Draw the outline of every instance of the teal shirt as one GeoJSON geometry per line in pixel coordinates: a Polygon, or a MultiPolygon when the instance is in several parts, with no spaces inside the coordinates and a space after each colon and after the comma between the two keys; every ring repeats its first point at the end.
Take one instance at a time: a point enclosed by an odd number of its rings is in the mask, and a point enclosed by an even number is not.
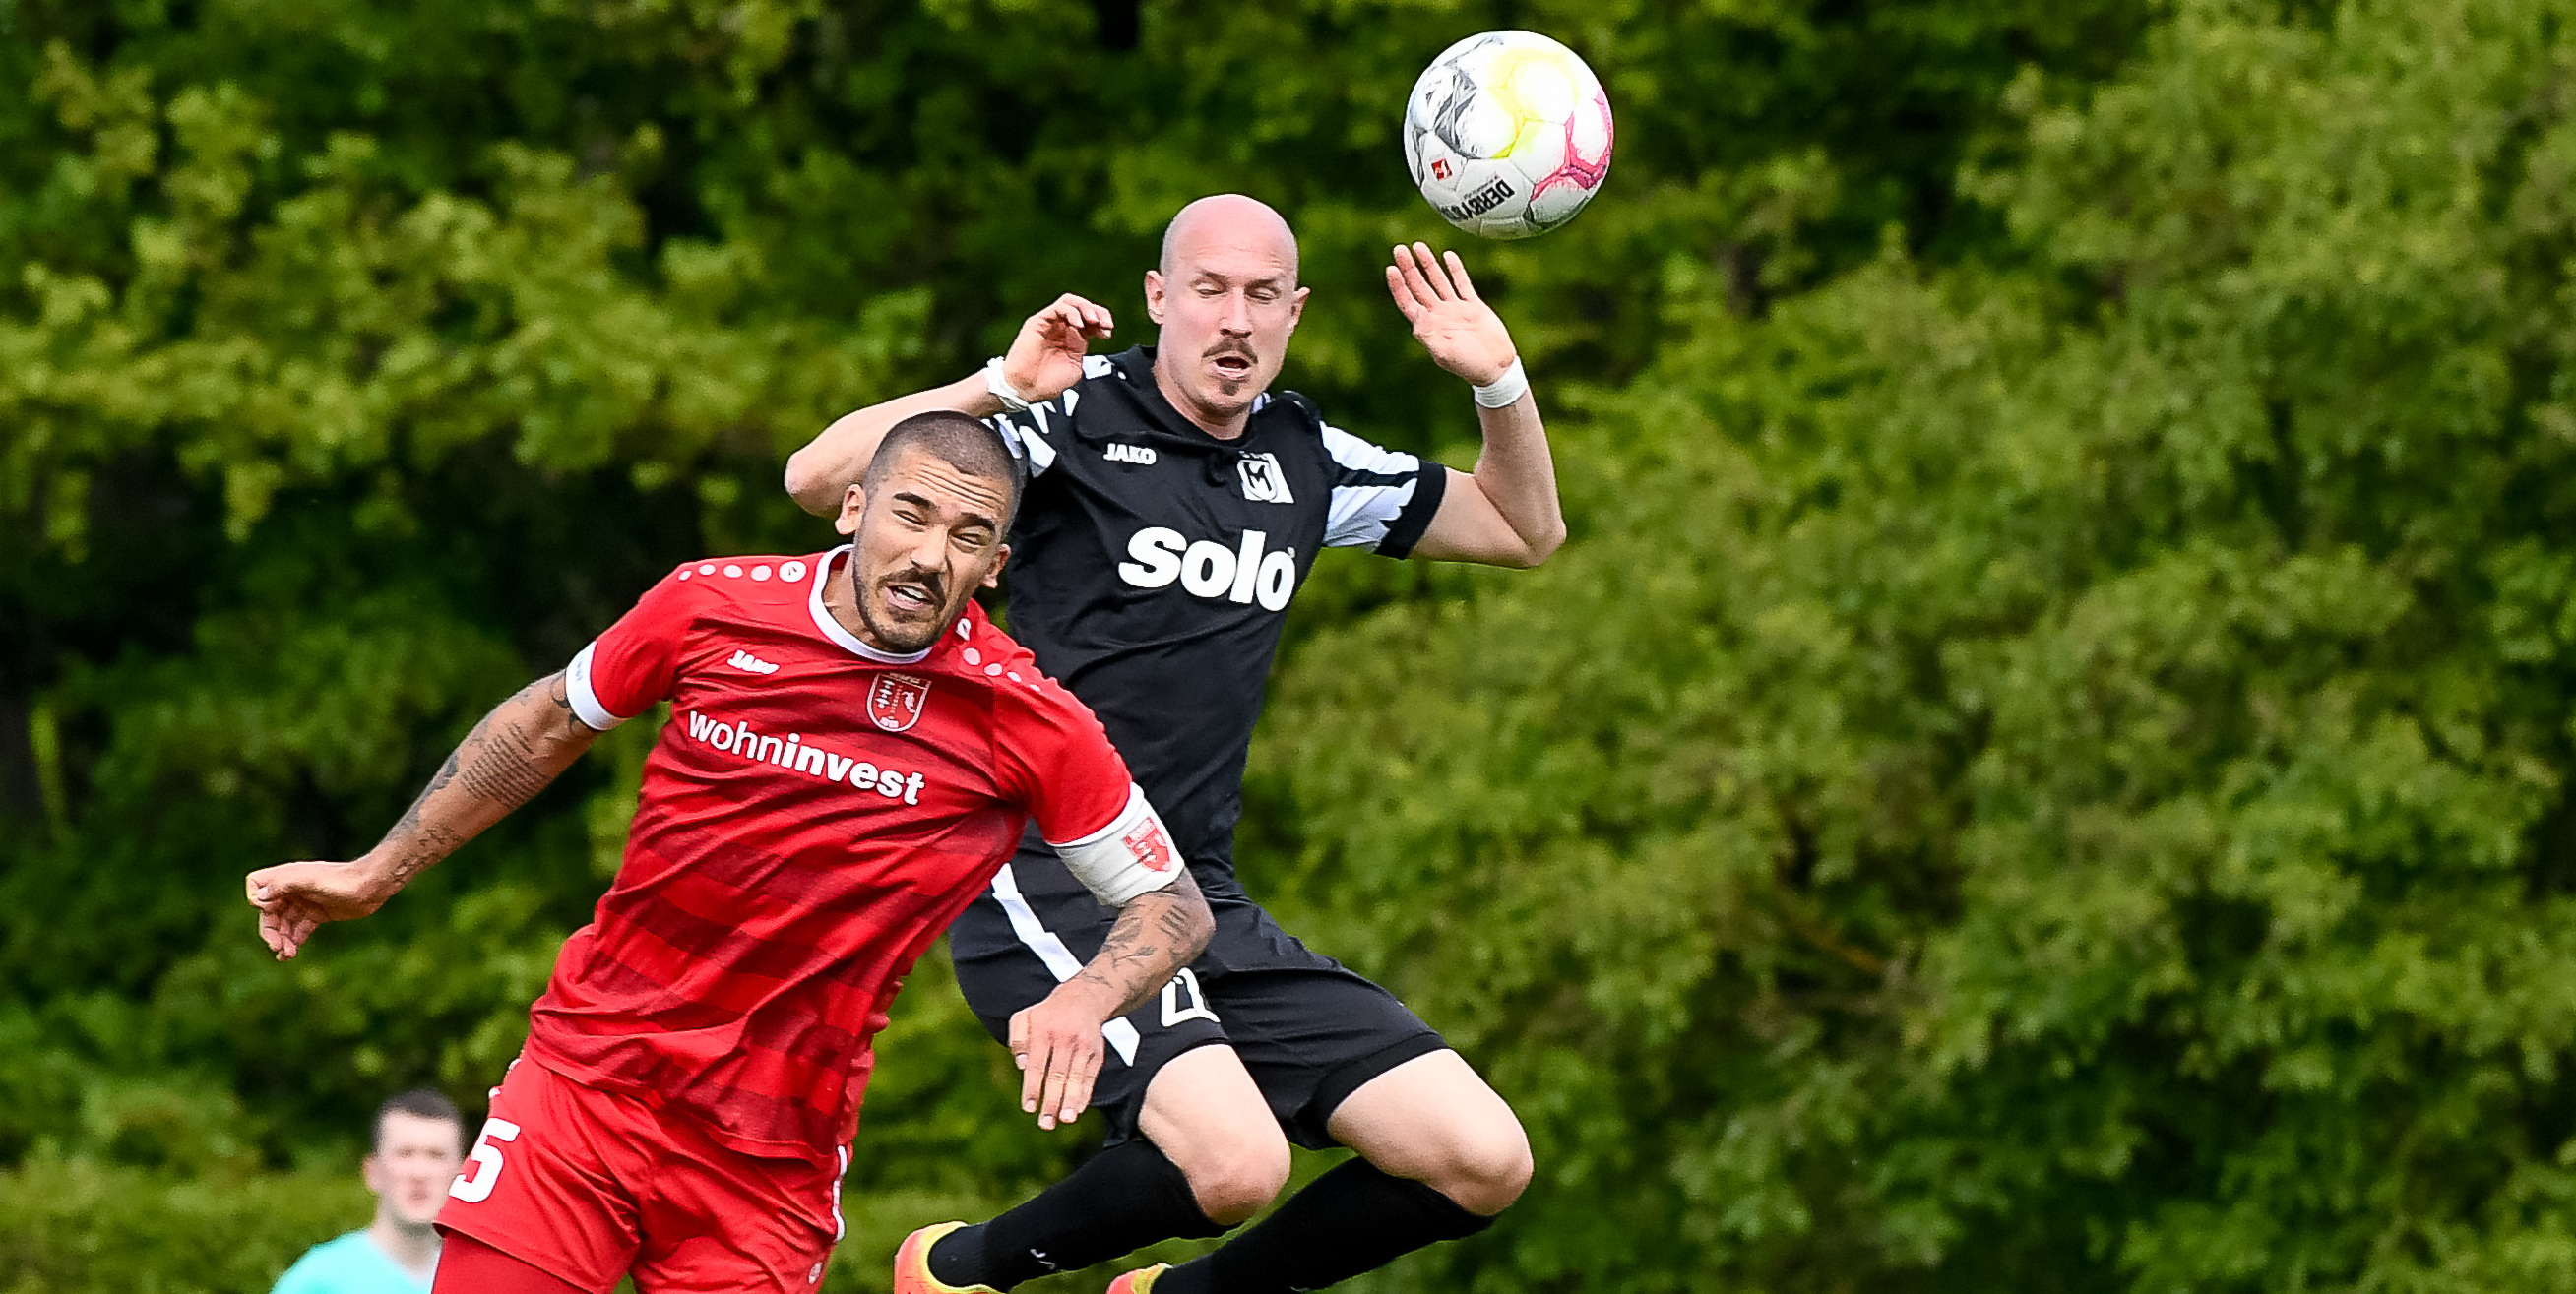
{"type": "Polygon", "coordinates": [[[415,1279],[373,1243],[362,1229],[313,1247],[283,1274],[271,1294],[429,1294],[429,1282],[415,1279]]]}

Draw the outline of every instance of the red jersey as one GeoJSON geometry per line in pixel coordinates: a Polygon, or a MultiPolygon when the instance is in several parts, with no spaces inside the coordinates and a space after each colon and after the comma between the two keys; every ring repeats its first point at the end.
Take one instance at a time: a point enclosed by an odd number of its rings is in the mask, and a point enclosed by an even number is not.
{"type": "Polygon", "coordinates": [[[823,606],[823,582],[849,559],[849,548],[803,557],[741,557],[687,564],[666,577],[578,657],[565,676],[577,714],[593,728],[607,728],[667,698],[674,710],[645,766],[640,800],[619,874],[589,924],[566,940],[547,991],[534,1005],[528,1055],[568,1078],[693,1111],[719,1140],[750,1153],[827,1157],[852,1133],[877,1034],[903,975],[1013,852],[1030,815],[1050,840],[1077,841],[1116,823],[1137,792],[1095,717],[971,604],[935,645],[913,657],[888,656],[852,636],[823,606]]]}

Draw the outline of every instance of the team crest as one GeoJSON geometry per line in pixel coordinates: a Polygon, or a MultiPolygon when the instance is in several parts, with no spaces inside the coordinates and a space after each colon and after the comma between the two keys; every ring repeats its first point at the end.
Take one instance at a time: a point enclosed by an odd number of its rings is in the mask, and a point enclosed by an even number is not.
{"type": "Polygon", "coordinates": [[[1294,501],[1282,467],[1275,455],[1268,453],[1243,454],[1238,464],[1243,497],[1249,501],[1289,504],[1294,501]]]}
{"type": "Polygon", "coordinates": [[[1176,864],[1175,853],[1159,821],[1150,817],[1121,838],[1132,856],[1148,869],[1155,872],[1167,872],[1176,864]]]}
{"type": "Polygon", "coordinates": [[[898,672],[878,675],[866,693],[866,714],[878,728],[888,732],[903,732],[913,727],[923,714],[930,688],[930,680],[898,672]]]}

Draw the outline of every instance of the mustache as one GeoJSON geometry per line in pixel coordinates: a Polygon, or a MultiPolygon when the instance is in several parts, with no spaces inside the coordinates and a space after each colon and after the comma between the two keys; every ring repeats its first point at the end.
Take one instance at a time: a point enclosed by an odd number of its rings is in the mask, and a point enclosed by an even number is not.
{"type": "Polygon", "coordinates": [[[921,568],[914,569],[889,575],[878,580],[875,585],[881,592],[894,585],[906,583],[920,585],[934,606],[944,603],[945,594],[944,579],[939,572],[921,568]]]}
{"type": "Polygon", "coordinates": [[[1248,362],[1257,362],[1257,356],[1248,343],[1240,340],[1230,338],[1219,341],[1203,353],[1203,358],[1213,359],[1218,357],[1230,355],[1242,358],[1248,362]]]}

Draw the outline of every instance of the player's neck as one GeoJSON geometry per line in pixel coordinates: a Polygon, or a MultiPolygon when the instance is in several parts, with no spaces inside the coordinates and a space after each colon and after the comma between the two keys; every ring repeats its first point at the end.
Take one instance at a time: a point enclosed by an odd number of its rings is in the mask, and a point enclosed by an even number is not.
{"type": "Polygon", "coordinates": [[[822,560],[826,567],[822,600],[825,612],[845,630],[860,641],[872,647],[879,647],[856,607],[855,575],[856,553],[854,548],[848,556],[848,568],[837,572],[828,569],[834,558],[827,556],[822,560]]]}
{"type": "Polygon", "coordinates": [[[833,559],[825,557],[826,570],[823,601],[825,611],[854,638],[872,650],[890,655],[903,655],[883,643],[868,625],[857,604],[856,573],[857,555],[855,545],[847,556],[845,569],[831,572],[828,568],[833,559]]]}
{"type": "Polygon", "coordinates": [[[1153,375],[1158,389],[1172,408],[1200,430],[1219,441],[1232,441],[1243,437],[1251,415],[1249,403],[1229,419],[1218,419],[1211,413],[1196,406],[1181,386],[1166,369],[1168,351],[1158,351],[1153,366],[1153,375]]]}
{"type": "Polygon", "coordinates": [[[856,580],[857,552],[855,542],[848,552],[825,558],[821,602],[823,611],[868,653],[875,653],[868,658],[893,663],[920,659],[928,648],[918,648],[907,651],[888,646],[882,637],[870,627],[859,607],[856,580]],[[846,565],[835,567],[835,560],[843,561],[846,565]]]}
{"type": "Polygon", "coordinates": [[[440,1237],[434,1226],[412,1226],[393,1217],[382,1208],[368,1229],[369,1239],[398,1266],[413,1274],[426,1276],[433,1268],[440,1250],[440,1237]]]}

